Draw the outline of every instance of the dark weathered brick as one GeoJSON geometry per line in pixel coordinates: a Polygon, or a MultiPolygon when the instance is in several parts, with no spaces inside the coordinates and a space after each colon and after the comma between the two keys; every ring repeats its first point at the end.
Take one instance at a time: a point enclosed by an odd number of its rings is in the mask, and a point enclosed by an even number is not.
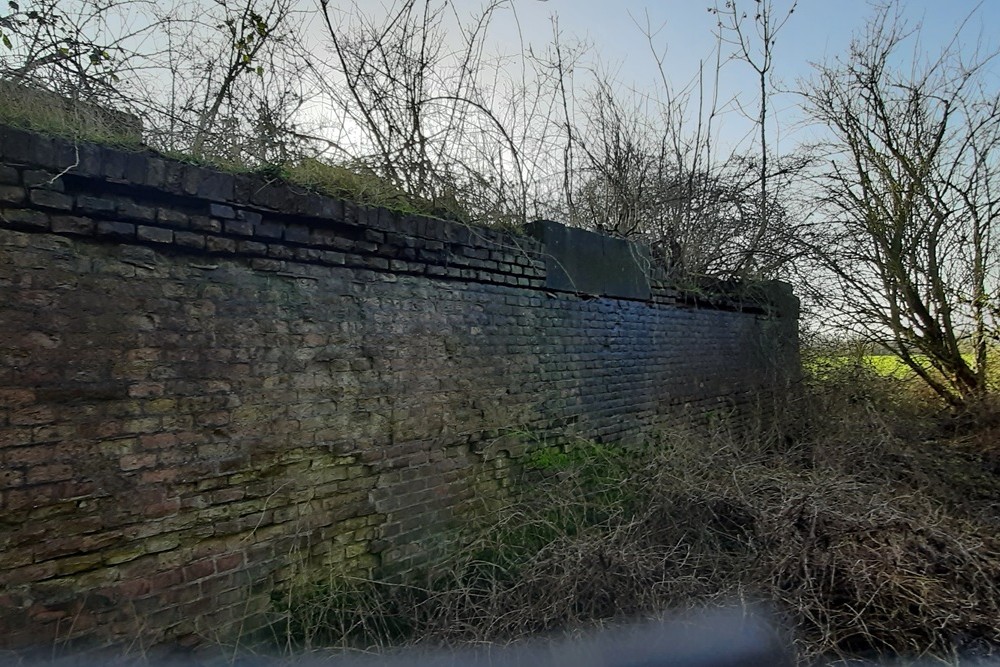
{"type": "Polygon", "coordinates": [[[196,230],[217,233],[222,232],[222,225],[221,221],[203,216],[194,215],[189,217],[189,224],[191,228],[196,230]]]}
{"type": "Polygon", "coordinates": [[[332,251],[323,251],[319,254],[321,259],[324,263],[334,265],[343,265],[346,260],[345,256],[343,253],[332,251]]]}
{"type": "Polygon", "coordinates": [[[198,185],[197,192],[197,196],[207,199],[219,201],[229,201],[233,199],[234,195],[234,175],[217,171],[207,171],[203,176],[198,185]]]}
{"type": "Polygon", "coordinates": [[[190,218],[186,213],[174,209],[161,207],[156,210],[156,219],[158,223],[173,227],[179,227],[183,228],[188,226],[190,218]]]}
{"type": "Polygon", "coordinates": [[[40,229],[48,229],[50,224],[48,215],[40,211],[17,209],[0,209],[0,221],[7,222],[12,224],[40,229]]]}
{"type": "Polygon", "coordinates": [[[60,175],[42,170],[29,170],[24,170],[23,177],[24,187],[51,190],[58,192],[65,192],[65,185],[60,175]]]}
{"type": "Polygon", "coordinates": [[[143,183],[148,172],[147,165],[147,156],[141,153],[135,152],[125,152],[125,161],[124,170],[125,178],[132,183],[143,183]]]}
{"type": "Polygon", "coordinates": [[[171,243],[174,239],[174,231],[162,228],[140,225],[137,228],[137,238],[141,241],[146,241],[158,243],[171,243]]]}
{"type": "Polygon", "coordinates": [[[308,226],[302,225],[292,224],[285,227],[284,239],[291,242],[303,244],[309,243],[311,238],[311,231],[308,226]]]}
{"type": "Polygon", "coordinates": [[[281,271],[285,269],[283,262],[277,260],[256,258],[251,261],[251,266],[256,270],[272,272],[281,271]]]}
{"type": "Polygon", "coordinates": [[[20,129],[5,125],[1,125],[0,130],[0,156],[12,163],[27,164],[37,164],[36,144],[39,140],[39,135],[20,129]]]}
{"type": "Polygon", "coordinates": [[[320,259],[322,250],[316,248],[304,247],[297,247],[293,249],[293,256],[300,261],[311,262],[320,259]]]}
{"type": "Polygon", "coordinates": [[[231,206],[213,203],[209,207],[209,214],[211,217],[225,219],[232,219],[236,217],[236,212],[231,206]]]}
{"type": "Polygon", "coordinates": [[[143,205],[128,199],[119,199],[116,208],[118,214],[122,217],[140,221],[151,222],[155,221],[157,216],[155,207],[143,205]]]}
{"type": "Polygon", "coordinates": [[[244,254],[253,255],[267,255],[267,245],[263,243],[251,241],[237,241],[237,251],[244,254]]]}
{"type": "Polygon", "coordinates": [[[21,182],[20,177],[20,172],[16,167],[5,165],[0,165],[0,184],[17,184],[21,182]]]}
{"type": "MultiPolygon", "coordinates": [[[[274,182],[258,204],[282,207],[261,216],[249,202],[261,180],[234,177],[234,200],[199,185],[218,172],[108,149],[128,183],[66,177],[79,211],[94,211],[96,238],[82,239],[94,223],[84,216],[47,214],[43,204],[15,196],[0,209],[0,285],[21,285],[0,301],[3,352],[0,356],[0,477],[4,547],[0,552],[0,630],[8,617],[18,619],[16,632],[0,632],[0,648],[74,628],[98,641],[174,640],[179,634],[222,631],[222,618],[254,627],[275,588],[309,579],[292,555],[308,555],[322,581],[332,575],[405,575],[448,544],[441,537],[485,500],[502,498],[513,473],[538,443],[569,447],[583,437],[611,441],[658,431],[685,409],[695,415],[740,405],[774,366],[795,365],[794,319],[765,308],[744,313],[732,301],[677,307],[678,293],[656,283],[650,300],[591,298],[544,289],[545,271],[537,256],[508,248],[542,249],[533,241],[311,196],[300,204],[288,187],[274,182]],[[106,203],[124,198],[155,215],[156,225],[124,223],[106,203]]],[[[71,144],[51,137],[45,150],[53,160],[71,144]]],[[[19,164],[55,173],[36,156],[19,164]]]]}
{"type": "Polygon", "coordinates": [[[101,175],[110,180],[118,182],[124,182],[128,176],[126,173],[126,156],[124,152],[113,150],[106,150],[101,161],[101,175]]]}
{"type": "Polygon", "coordinates": [[[256,227],[262,222],[262,214],[257,212],[240,209],[237,213],[238,219],[247,221],[256,227]]]}
{"type": "Polygon", "coordinates": [[[224,220],[224,231],[228,234],[232,234],[244,236],[252,236],[254,231],[253,226],[249,221],[237,220],[224,220]]]}
{"type": "Polygon", "coordinates": [[[96,228],[95,222],[91,219],[77,216],[52,216],[51,221],[51,228],[53,232],[83,235],[92,235],[96,228]]]}
{"type": "Polygon", "coordinates": [[[0,203],[5,203],[16,204],[24,201],[26,192],[23,188],[15,186],[0,186],[0,203]]]}
{"type": "Polygon", "coordinates": [[[174,233],[174,241],[180,246],[197,249],[204,249],[206,244],[205,235],[189,232],[178,231],[174,233]]]}
{"type": "Polygon", "coordinates": [[[105,214],[114,212],[117,207],[117,202],[112,199],[83,195],[77,197],[76,204],[78,210],[86,213],[105,214]]]}
{"type": "Polygon", "coordinates": [[[194,165],[184,165],[180,171],[180,183],[181,192],[188,195],[197,195],[201,183],[210,172],[204,168],[194,165]]]}
{"type": "Polygon", "coordinates": [[[385,243],[385,237],[386,235],[382,232],[370,229],[365,229],[363,235],[363,239],[366,241],[377,244],[385,243]]]}
{"type": "Polygon", "coordinates": [[[254,235],[266,239],[280,239],[284,236],[285,227],[282,223],[266,220],[255,221],[253,231],[254,235]]]}
{"type": "Polygon", "coordinates": [[[211,252],[236,253],[236,241],[232,239],[222,237],[207,235],[205,241],[205,249],[211,252]]]}
{"type": "Polygon", "coordinates": [[[285,211],[295,209],[294,203],[296,199],[287,186],[276,182],[260,182],[250,191],[250,202],[255,205],[264,207],[278,211],[285,211]]]}
{"type": "Polygon", "coordinates": [[[157,188],[163,187],[166,183],[166,162],[162,158],[151,157],[146,159],[146,171],[142,182],[146,185],[157,188]]]}
{"type": "Polygon", "coordinates": [[[268,256],[279,259],[292,259],[294,256],[294,249],[287,246],[276,244],[268,244],[268,256]]]}
{"type": "Polygon", "coordinates": [[[29,200],[34,204],[47,208],[63,210],[71,210],[73,207],[73,198],[65,194],[49,190],[35,189],[29,191],[29,200]]]}
{"type": "Polygon", "coordinates": [[[118,238],[135,238],[136,228],[134,224],[116,221],[99,221],[97,227],[97,232],[98,236],[118,238]]]}

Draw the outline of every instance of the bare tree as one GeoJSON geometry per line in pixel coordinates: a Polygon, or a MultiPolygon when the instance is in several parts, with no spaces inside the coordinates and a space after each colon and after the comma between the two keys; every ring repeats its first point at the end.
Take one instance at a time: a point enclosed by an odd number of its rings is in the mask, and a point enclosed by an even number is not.
{"type": "Polygon", "coordinates": [[[306,99],[300,73],[301,27],[290,0],[201,0],[193,2],[178,2],[156,10],[155,17],[162,29],[157,34],[158,51],[145,55],[146,75],[130,81],[130,102],[143,113],[150,127],[146,135],[156,147],[192,154],[205,159],[250,166],[281,162],[301,153],[295,148],[303,142],[297,131],[296,117],[306,99]]]}
{"type": "Polygon", "coordinates": [[[645,31],[661,74],[660,91],[629,91],[588,61],[588,45],[563,36],[554,17],[551,43],[515,54],[486,55],[487,34],[497,12],[515,10],[510,0],[490,0],[468,16],[447,0],[397,0],[385,7],[321,1],[315,27],[325,28],[324,44],[318,44],[291,0],[184,0],[162,5],[145,0],[21,0],[40,9],[15,9],[16,23],[0,18],[0,28],[13,46],[0,53],[1,76],[32,76],[44,86],[62,90],[75,75],[78,88],[104,91],[109,102],[144,117],[147,141],[155,147],[243,166],[282,165],[299,175],[314,167],[321,177],[335,173],[361,179],[362,187],[387,187],[391,202],[402,193],[422,201],[421,209],[480,222],[522,222],[530,215],[551,216],[608,233],[643,239],[667,257],[676,275],[769,276],[787,260],[786,245],[774,232],[783,210],[764,178],[757,178],[759,164],[736,155],[719,158],[713,143],[720,50],[689,85],[674,90],[662,51],[648,22],[645,31]],[[325,134],[301,129],[309,113],[325,124],[325,134]],[[100,18],[110,8],[135,12],[129,21],[100,18]],[[58,7],[74,7],[73,20],[54,23],[58,7]],[[322,155],[332,166],[301,160],[322,155]]]}
{"type": "MultiPolygon", "coordinates": [[[[720,6],[717,2],[710,10],[717,18],[718,40],[735,50],[731,58],[747,64],[756,75],[758,98],[757,113],[753,118],[759,144],[758,163],[756,167],[758,195],[755,212],[757,216],[754,237],[747,245],[752,249],[756,248],[761,240],[769,234],[772,223],[776,226],[783,211],[771,204],[777,200],[772,189],[788,171],[787,165],[779,168],[778,173],[772,175],[771,152],[768,130],[771,121],[769,100],[774,87],[771,81],[775,59],[774,51],[778,35],[787,24],[796,10],[798,0],[793,0],[786,9],[777,11],[772,0],[757,0],[743,4],[738,0],[727,0],[720,6]]],[[[747,265],[737,272],[752,270],[756,258],[752,250],[743,257],[747,265]]]]}
{"type": "Polygon", "coordinates": [[[997,251],[991,231],[999,212],[1000,98],[988,85],[985,66],[996,58],[996,52],[962,55],[955,40],[936,57],[926,60],[920,55],[919,30],[907,30],[893,6],[883,6],[844,59],[821,67],[806,94],[810,115],[830,131],[824,166],[816,176],[826,220],[813,245],[814,256],[836,281],[843,295],[838,301],[862,333],[893,351],[942,398],[957,407],[981,397],[988,389],[987,342],[996,332],[997,251]]]}
{"type": "Polygon", "coordinates": [[[47,89],[73,99],[101,102],[113,97],[114,88],[131,68],[136,45],[148,37],[155,27],[152,21],[141,19],[135,21],[136,16],[147,17],[154,4],[145,0],[124,0],[120,2],[103,2],[99,0],[78,0],[70,3],[57,0],[14,0],[7,3],[8,14],[0,15],[0,78],[20,84],[47,89]]]}
{"type": "MultiPolygon", "coordinates": [[[[483,43],[492,15],[507,4],[502,0],[493,1],[469,18],[447,13],[450,4],[433,0],[401,0],[390,7],[383,19],[355,5],[348,13],[340,13],[327,2],[322,3],[333,68],[313,59],[310,65],[317,84],[334,104],[343,137],[337,144],[345,158],[387,180],[391,184],[454,215],[457,200],[486,203],[493,198],[493,219],[511,217],[523,219],[526,197],[519,147],[496,110],[496,94],[482,82],[489,67],[483,57],[483,43]],[[461,45],[458,49],[447,48],[446,28],[450,24],[461,45]]],[[[466,211],[479,220],[485,211],[466,211]]]]}
{"type": "Polygon", "coordinates": [[[677,88],[667,75],[666,51],[657,38],[659,31],[647,19],[641,27],[661,74],[659,88],[653,93],[626,91],[608,78],[598,77],[579,105],[583,110],[574,134],[578,186],[570,203],[572,220],[603,232],[645,240],[666,260],[675,278],[684,280],[701,275],[729,278],[776,277],[796,256],[795,246],[788,241],[792,221],[780,199],[782,189],[766,185],[787,181],[794,173],[784,161],[782,169],[771,174],[767,162],[743,155],[738,147],[729,154],[720,153],[715,136],[718,113],[718,77],[723,64],[721,35],[712,61],[702,64],[694,80],[677,88]]]}
{"type": "Polygon", "coordinates": [[[155,147],[238,164],[258,164],[285,159],[301,138],[294,131],[294,118],[303,100],[296,63],[299,26],[294,23],[291,0],[221,0],[161,3],[146,0],[17,0],[9,3],[10,12],[0,17],[0,81],[54,92],[72,102],[89,102],[142,117],[146,141],[155,147]]]}

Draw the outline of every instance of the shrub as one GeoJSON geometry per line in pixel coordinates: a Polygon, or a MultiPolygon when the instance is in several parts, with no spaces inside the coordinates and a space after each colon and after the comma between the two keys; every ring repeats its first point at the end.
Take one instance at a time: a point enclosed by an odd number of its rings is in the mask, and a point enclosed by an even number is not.
{"type": "Polygon", "coordinates": [[[722,422],[710,431],[680,430],[649,439],[646,447],[630,449],[587,443],[568,449],[540,449],[523,460],[528,485],[521,497],[460,536],[461,548],[426,571],[421,585],[397,586],[376,582],[353,582],[347,596],[342,581],[288,607],[289,617],[305,629],[304,617],[323,627],[295,631],[339,646],[383,646],[416,641],[438,643],[503,641],[659,613],[667,608],[690,608],[735,600],[759,600],[775,604],[796,633],[798,654],[804,661],[827,655],[937,655],[1000,647],[1000,542],[995,535],[1000,483],[966,442],[933,440],[939,423],[896,395],[895,380],[852,370],[810,382],[805,390],[731,428],[722,422]]]}

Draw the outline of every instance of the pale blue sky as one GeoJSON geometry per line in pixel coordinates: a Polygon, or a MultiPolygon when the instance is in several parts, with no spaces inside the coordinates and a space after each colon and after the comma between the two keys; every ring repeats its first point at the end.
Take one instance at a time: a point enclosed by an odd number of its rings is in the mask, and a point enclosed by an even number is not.
{"type": "MultiPolygon", "coordinates": [[[[549,0],[513,0],[524,37],[539,45],[551,36],[549,17],[556,14],[565,33],[586,37],[610,60],[623,62],[626,70],[640,78],[649,72],[645,40],[632,18],[644,23],[647,12],[654,26],[664,26],[658,38],[668,48],[668,57],[676,59],[680,69],[690,69],[713,48],[714,17],[707,11],[711,0],[549,0]]],[[[808,63],[845,52],[853,32],[863,28],[872,13],[872,4],[866,0],[801,0],[787,27],[779,36],[777,47],[784,75],[794,78],[807,73],[808,63]]],[[[1000,30],[1000,0],[905,0],[901,5],[905,18],[913,24],[922,23],[924,37],[928,44],[941,44],[953,35],[957,27],[968,17],[972,16],[964,34],[970,42],[981,33],[990,39],[1000,30]]],[[[470,11],[481,4],[474,0],[457,0],[457,6],[469,5],[470,11]]],[[[493,34],[499,37],[512,27],[498,23],[493,34]]],[[[786,8],[791,4],[788,0],[774,2],[776,9],[786,8]]],[[[752,0],[743,0],[742,5],[753,6],[752,0]]]]}
{"type": "MultiPolygon", "coordinates": [[[[648,22],[657,29],[656,47],[666,50],[667,75],[671,85],[680,89],[695,77],[700,59],[714,64],[716,18],[708,12],[711,0],[512,0],[517,20],[507,11],[497,16],[490,35],[501,44],[501,50],[515,50],[519,38],[539,48],[552,38],[551,16],[557,16],[564,38],[575,36],[591,42],[606,68],[617,71],[619,81],[628,86],[656,85],[659,77],[646,40],[636,22],[648,22]]],[[[873,14],[873,4],[867,0],[800,0],[794,14],[776,40],[775,82],[790,88],[799,80],[811,76],[811,64],[845,54],[853,35],[862,29],[873,14]]],[[[903,16],[910,26],[922,25],[921,41],[929,53],[946,45],[965,21],[959,40],[960,48],[971,50],[981,41],[994,47],[1000,43],[1000,0],[904,0],[900,5],[903,16]]],[[[754,104],[752,72],[744,63],[729,63],[721,75],[722,100],[739,93],[750,106],[754,104]]],[[[782,137],[793,137],[797,131],[796,99],[790,95],[778,95],[770,101],[776,113],[787,120],[782,127],[782,137]]],[[[740,124],[735,111],[723,119],[731,142],[738,140],[740,124]]],[[[467,7],[470,13],[482,5],[478,0],[455,0],[458,8],[467,7]]],[[[791,0],[774,0],[775,9],[788,9],[791,0]]],[[[753,7],[753,0],[742,0],[741,6],[753,7]]],[[[1000,62],[994,70],[1000,80],[1000,62]]]]}

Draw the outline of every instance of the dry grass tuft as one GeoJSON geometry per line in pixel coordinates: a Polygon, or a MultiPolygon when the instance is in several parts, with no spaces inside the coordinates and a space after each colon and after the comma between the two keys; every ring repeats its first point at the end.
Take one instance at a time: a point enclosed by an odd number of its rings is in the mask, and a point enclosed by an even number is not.
{"type": "Polygon", "coordinates": [[[332,164],[311,158],[305,158],[283,167],[282,177],[293,183],[323,194],[370,206],[381,207],[407,214],[423,215],[461,221],[468,218],[468,214],[454,198],[432,201],[407,192],[360,164],[332,164]]]}
{"type": "Polygon", "coordinates": [[[140,147],[143,141],[141,121],[134,116],[85,101],[69,99],[53,92],[0,77],[0,123],[56,135],[76,140],[85,140],[103,144],[132,148],[140,147]]]}

